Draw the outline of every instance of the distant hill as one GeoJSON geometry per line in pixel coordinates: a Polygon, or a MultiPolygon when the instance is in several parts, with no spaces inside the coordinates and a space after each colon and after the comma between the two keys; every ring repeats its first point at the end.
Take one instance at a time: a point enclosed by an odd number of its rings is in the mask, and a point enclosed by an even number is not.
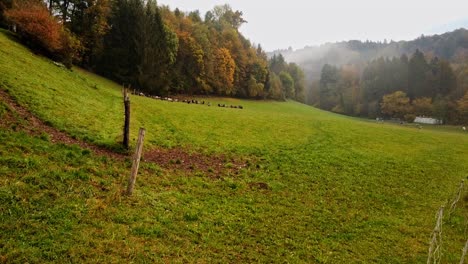
{"type": "Polygon", "coordinates": [[[294,50],[290,49],[286,50],[278,50],[270,53],[269,55],[282,54],[288,62],[294,62],[300,65],[304,70],[308,80],[318,80],[320,77],[320,72],[324,64],[330,64],[338,66],[348,64],[362,64],[379,57],[389,57],[400,56],[403,54],[411,55],[417,49],[423,52],[426,56],[437,57],[445,59],[455,63],[466,61],[468,58],[468,30],[461,28],[454,31],[439,35],[427,36],[423,36],[411,41],[403,41],[377,42],[353,40],[334,43],[329,43],[318,46],[309,46],[302,49],[294,50]]]}

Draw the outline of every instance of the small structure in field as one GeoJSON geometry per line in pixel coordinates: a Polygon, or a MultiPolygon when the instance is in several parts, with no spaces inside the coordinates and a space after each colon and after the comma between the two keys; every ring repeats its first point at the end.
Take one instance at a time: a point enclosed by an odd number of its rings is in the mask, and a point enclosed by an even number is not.
{"type": "Polygon", "coordinates": [[[414,121],[414,123],[426,124],[439,125],[443,124],[443,121],[441,120],[429,117],[416,117],[414,121]]]}

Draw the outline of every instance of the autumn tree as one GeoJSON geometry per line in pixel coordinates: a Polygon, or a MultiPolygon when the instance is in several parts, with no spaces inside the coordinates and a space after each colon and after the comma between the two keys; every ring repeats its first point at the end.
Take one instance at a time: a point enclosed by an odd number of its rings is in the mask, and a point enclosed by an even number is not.
{"type": "Polygon", "coordinates": [[[213,79],[213,85],[220,94],[229,95],[233,94],[234,76],[235,68],[236,66],[234,60],[231,55],[228,49],[224,48],[218,48],[215,53],[215,67],[213,79]]]}
{"type": "Polygon", "coordinates": [[[54,54],[62,48],[61,35],[62,30],[61,26],[49,13],[45,5],[40,2],[34,1],[18,1],[13,8],[6,11],[5,14],[6,18],[12,23],[17,25],[19,35],[32,47],[38,49],[42,50],[50,54],[54,54]]]}
{"type": "Polygon", "coordinates": [[[45,5],[41,2],[32,0],[28,1],[19,1],[10,9],[5,12],[5,16],[9,21],[17,26],[20,37],[32,48],[54,59],[63,62],[69,69],[72,65],[73,59],[79,57],[78,53],[81,48],[81,44],[79,40],[59,23],[55,18],[51,16],[45,5]]]}
{"type": "Polygon", "coordinates": [[[384,96],[382,100],[381,107],[381,109],[382,113],[392,117],[403,118],[404,116],[405,115],[411,111],[410,106],[410,100],[404,92],[400,91],[396,91],[396,92],[384,96]]]}
{"type": "Polygon", "coordinates": [[[432,99],[428,97],[424,97],[422,98],[418,98],[414,100],[413,100],[412,104],[413,108],[413,112],[415,115],[422,116],[430,116],[433,114],[433,110],[432,99]]]}

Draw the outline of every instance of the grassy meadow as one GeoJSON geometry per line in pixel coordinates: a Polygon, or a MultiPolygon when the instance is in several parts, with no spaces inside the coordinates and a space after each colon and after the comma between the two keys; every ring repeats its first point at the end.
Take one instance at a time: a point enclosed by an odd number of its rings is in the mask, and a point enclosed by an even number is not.
{"type": "MultiPolygon", "coordinates": [[[[294,102],[252,101],[227,98],[205,98],[212,106],[167,102],[131,95],[132,116],[131,138],[135,142],[139,127],[146,127],[145,150],[175,148],[212,155],[226,155],[226,167],[231,159],[243,159],[247,165],[235,174],[225,173],[216,178],[208,177],[202,171],[168,170],[152,163],[142,162],[134,197],[121,196],[131,166],[129,158],[124,161],[99,156],[79,147],[51,143],[47,136],[35,137],[10,128],[0,128],[0,262],[26,263],[63,262],[116,263],[187,263],[421,263],[426,261],[430,238],[438,208],[454,195],[461,180],[468,176],[468,134],[455,128],[416,127],[382,123],[337,115],[294,102]],[[217,103],[242,105],[244,109],[218,108],[217,103]]],[[[51,61],[33,54],[4,31],[0,31],[0,89],[7,91],[13,98],[47,123],[79,139],[112,148],[119,144],[123,122],[123,105],[120,85],[78,68],[71,71],[55,66],[51,61]]],[[[468,196],[464,196],[451,218],[445,218],[442,261],[446,263],[459,263],[462,249],[467,238],[468,196]]],[[[0,118],[13,113],[0,99],[0,118]]]]}

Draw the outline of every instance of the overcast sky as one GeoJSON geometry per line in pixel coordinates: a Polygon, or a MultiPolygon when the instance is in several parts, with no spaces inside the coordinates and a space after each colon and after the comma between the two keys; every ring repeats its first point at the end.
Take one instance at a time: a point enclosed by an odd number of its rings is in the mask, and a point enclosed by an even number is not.
{"type": "Polygon", "coordinates": [[[249,39],[255,43],[259,43],[268,51],[291,47],[297,49],[309,45],[318,45],[328,42],[333,42],[352,39],[381,41],[386,40],[408,40],[416,38],[422,34],[427,35],[441,33],[462,27],[468,28],[468,0],[388,0],[384,1],[374,0],[325,0],[321,1],[307,0],[283,0],[279,1],[253,0],[159,0],[158,4],[168,5],[173,9],[177,7],[183,11],[199,10],[204,18],[205,11],[211,10],[215,5],[229,4],[233,9],[242,11],[248,23],[243,25],[240,30],[249,39]]]}

